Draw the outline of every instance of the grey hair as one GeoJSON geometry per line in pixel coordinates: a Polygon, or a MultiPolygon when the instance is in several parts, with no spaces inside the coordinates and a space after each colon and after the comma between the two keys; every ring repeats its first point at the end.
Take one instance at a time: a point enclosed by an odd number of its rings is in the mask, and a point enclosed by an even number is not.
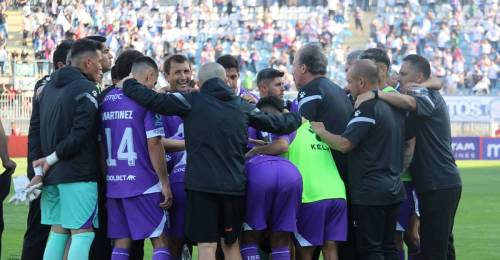
{"type": "Polygon", "coordinates": [[[299,52],[299,63],[307,66],[309,72],[314,75],[322,75],[326,74],[327,70],[328,62],[326,55],[325,55],[321,46],[319,43],[308,43],[301,48],[299,52]]]}
{"type": "Polygon", "coordinates": [[[226,74],[225,70],[223,66],[219,64],[214,62],[210,62],[203,65],[200,69],[198,75],[198,79],[200,82],[200,86],[201,86],[208,80],[214,78],[218,78],[224,81],[226,81],[226,74]]]}

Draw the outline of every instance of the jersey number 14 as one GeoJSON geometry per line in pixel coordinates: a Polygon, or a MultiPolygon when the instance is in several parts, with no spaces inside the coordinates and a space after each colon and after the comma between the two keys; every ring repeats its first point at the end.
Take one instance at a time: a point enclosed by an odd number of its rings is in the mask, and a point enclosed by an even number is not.
{"type": "MultiPolygon", "coordinates": [[[[117,150],[117,160],[125,160],[128,162],[128,166],[135,166],[135,162],[137,159],[137,154],[134,150],[133,133],[132,128],[126,127],[117,150]]],[[[117,164],[116,159],[113,159],[112,151],[112,147],[111,128],[105,128],[106,141],[107,147],[107,157],[106,162],[107,166],[116,166],[117,164]]]]}

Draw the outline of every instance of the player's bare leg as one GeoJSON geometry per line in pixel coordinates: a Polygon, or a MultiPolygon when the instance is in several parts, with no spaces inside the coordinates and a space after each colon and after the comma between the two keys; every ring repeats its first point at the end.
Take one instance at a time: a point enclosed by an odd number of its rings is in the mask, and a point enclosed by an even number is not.
{"type": "Polygon", "coordinates": [[[296,251],[297,255],[297,259],[304,260],[310,260],[312,259],[314,254],[314,250],[317,248],[313,246],[310,246],[304,247],[298,246],[296,251]]]}
{"type": "Polygon", "coordinates": [[[215,255],[217,247],[217,243],[198,243],[198,255],[199,253],[198,259],[201,260],[215,260],[215,255]]]}
{"type": "Polygon", "coordinates": [[[131,243],[131,239],[129,238],[121,238],[119,239],[115,239],[114,242],[114,247],[117,248],[130,249],[131,243]]]}
{"type": "Polygon", "coordinates": [[[334,241],[326,241],[322,248],[323,258],[325,260],[338,260],[338,246],[336,242],[334,241]]]}
{"type": "Polygon", "coordinates": [[[224,241],[224,239],[221,239],[221,244],[224,255],[226,259],[237,260],[242,260],[242,256],[241,256],[239,244],[238,240],[231,244],[226,244],[224,241]]]}
{"type": "Polygon", "coordinates": [[[289,232],[272,232],[271,235],[272,258],[273,259],[295,259],[293,255],[293,244],[291,238],[291,233],[289,232]]]}

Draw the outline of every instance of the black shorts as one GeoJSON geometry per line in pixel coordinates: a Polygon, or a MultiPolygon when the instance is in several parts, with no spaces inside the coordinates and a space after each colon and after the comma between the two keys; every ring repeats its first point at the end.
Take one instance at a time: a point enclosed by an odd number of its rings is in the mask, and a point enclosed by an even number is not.
{"type": "Polygon", "coordinates": [[[192,242],[197,243],[210,243],[219,242],[222,237],[227,245],[236,242],[241,231],[242,225],[245,215],[245,197],[241,196],[227,195],[201,192],[187,190],[187,197],[185,229],[187,239],[192,242]]]}

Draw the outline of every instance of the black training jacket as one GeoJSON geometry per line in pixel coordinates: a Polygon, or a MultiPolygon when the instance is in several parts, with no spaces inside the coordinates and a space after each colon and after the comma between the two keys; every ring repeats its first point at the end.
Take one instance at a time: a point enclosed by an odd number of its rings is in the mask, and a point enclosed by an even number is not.
{"type": "Polygon", "coordinates": [[[301,120],[297,114],[290,113],[281,116],[271,115],[261,112],[251,106],[239,97],[235,96],[227,85],[220,79],[214,78],[205,82],[201,88],[200,92],[194,92],[187,94],[174,93],[170,94],[160,94],[146,88],[133,79],[127,80],[123,86],[125,94],[140,104],[155,112],[166,115],[178,115],[183,118],[187,157],[185,184],[186,190],[232,195],[244,195],[246,187],[246,177],[244,173],[244,158],[247,142],[247,130],[250,125],[257,129],[269,132],[286,134],[292,132],[300,126],[301,120]]]}
{"type": "MultiPolygon", "coordinates": [[[[34,89],[34,95],[32,101],[32,111],[33,111],[39,107],[37,106],[35,107],[36,103],[38,102],[38,98],[41,92],[50,80],[50,75],[46,75],[41,79],[36,82],[34,89]]],[[[32,166],[33,159],[34,160],[36,160],[39,155],[35,153],[34,152],[33,148],[30,146],[34,144],[34,142],[28,139],[28,146],[27,171],[27,175],[30,180],[34,177],[34,170],[32,166]]],[[[30,120],[30,126],[28,136],[32,136],[31,132],[32,130],[32,121],[35,120],[32,113],[30,120]]]]}
{"type": "Polygon", "coordinates": [[[29,157],[33,160],[48,156],[55,151],[60,160],[48,170],[44,178],[44,185],[50,185],[63,183],[96,181],[98,172],[98,154],[96,136],[97,103],[96,99],[97,93],[94,83],[88,80],[84,74],[77,68],[68,66],[55,71],[50,77],[50,79],[42,89],[36,91],[28,139],[29,145],[29,157]]]}

